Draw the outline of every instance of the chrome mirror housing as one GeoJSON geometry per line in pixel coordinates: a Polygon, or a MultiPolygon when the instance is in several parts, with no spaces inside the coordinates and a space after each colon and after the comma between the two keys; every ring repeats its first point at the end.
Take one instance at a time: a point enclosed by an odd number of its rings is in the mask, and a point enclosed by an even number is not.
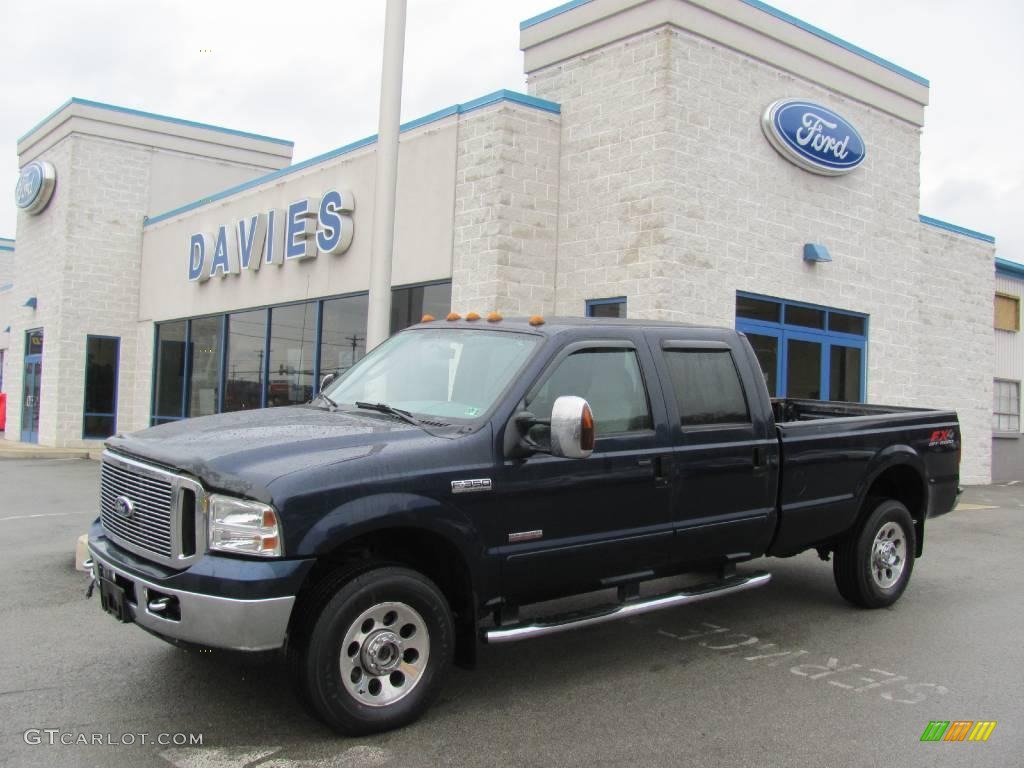
{"type": "Polygon", "coordinates": [[[551,455],[568,458],[585,458],[590,456],[594,448],[595,436],[594,418],[590,407],[585,399],[575,396],[560,396],[555,400],[552,410],[550,428],[551,455]]]}

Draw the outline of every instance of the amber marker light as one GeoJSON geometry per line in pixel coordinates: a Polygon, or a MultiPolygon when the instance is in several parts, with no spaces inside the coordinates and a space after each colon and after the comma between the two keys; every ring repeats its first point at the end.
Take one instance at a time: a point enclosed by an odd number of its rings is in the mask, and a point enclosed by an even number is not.
{"type": "Polygon", "coordinates": [[[580,445],[583,450],[592,451],[594,447],[595,439],[595,435],[593,415],[589,405],[585,405],[582,410],[581,419],[581,424],[580,445]]]}
{"type": "Polygon", "coordinates": [[[449,321],[455,321],[461,319],[461,314],[454,312],[448,314],[446,319],[449,321]]]}
{"type": "Polygon", "coordinates": [[[468,321],[474,321],[479,320],[481,316],[475,312],[468,312],[465,318],[468,321]]]}
{"type": "Polygon", "coordinates": [[[422,317],[420,322],[424,323],[431,322],[435,321],[436,318],[430,314],[424,314],[422,317]]]}
{"type": "Polygon", "coordinates": [[[545,323],[543,316],[538,315],[534,315],[529,318],[529,324],[532,326],[539,326],[545,323]]]}
{"type": "Polygon", "coordinates": [[[496,311],[491,311],[487,316],[487,320],[490,322],[498,322],[503,319],[502,315],[496,311]]]}

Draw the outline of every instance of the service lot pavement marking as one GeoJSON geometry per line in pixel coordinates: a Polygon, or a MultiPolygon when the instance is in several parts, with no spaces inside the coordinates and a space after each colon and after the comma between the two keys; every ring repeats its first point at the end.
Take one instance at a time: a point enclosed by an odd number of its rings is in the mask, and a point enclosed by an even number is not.
{"type": "Polygon", "coordinates": [[[1024,486],[967,489],[964,502],[993,509],[962,510],[928,523],[924,558],[917,563],[909,589],[897,606],[879,611],[855,610],[838,598],[829,566],[812,554],[751,564],[774,574],[767,587],[685,608],[527,642],[483,648],[476,671],[455,670],[434,707],[421,721],[403,730],[366,739],[341,739],[300,710],[282,665],[249,666],[225,655],[185,653],[101,613],[96,599],[84,600],[85,575],[74,571],[74,542],[94,517],[99,465],[86,461],[14,461],[0,462],[0,517],[19,517],[0,526],[0,763],[25,768],[60,766],[171,768],[308,768],[376,766],[728,766],[741,768],[879,766],[1018,766],[1024,746],[1024,698],[1020,694],[1024,664],[1024,567],[1024,486]],[[202,734],[202,745],[27,745],[25,730],[50,728],[77,734],[202,734]],[[987,743],[920,742],[930,721],[998,721],[987,743]]]}

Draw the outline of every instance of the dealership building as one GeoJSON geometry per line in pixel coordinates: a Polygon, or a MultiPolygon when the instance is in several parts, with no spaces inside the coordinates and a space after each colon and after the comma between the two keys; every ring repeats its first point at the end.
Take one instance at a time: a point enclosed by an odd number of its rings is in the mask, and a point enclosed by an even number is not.
{"type": "MultiPolygon", "coordinates": [[[[525,314],[621,316],[730,326],[749,334],[773,395],[956,408],[963,426],[963,482],[991,481],[994,407],[1010,378],[995,375],[995,244],[989,236],[920,214],[920,141],[930,84],[922,77],[755,0],[577,0],[521,24],[528,95],[502,90],[413,120],[401,129],[393,264],[392,330],[450,310],[525,314]]],[[[17,241],[0,241],[0,340],[3,391],[9,393],[5,439],[66,447],[181,418],[308,401],[322,375],[346,370],[365,353],[375,170],[375,136],[293,163],[290,141],[73,98],[18,140],[17,241]]]]}

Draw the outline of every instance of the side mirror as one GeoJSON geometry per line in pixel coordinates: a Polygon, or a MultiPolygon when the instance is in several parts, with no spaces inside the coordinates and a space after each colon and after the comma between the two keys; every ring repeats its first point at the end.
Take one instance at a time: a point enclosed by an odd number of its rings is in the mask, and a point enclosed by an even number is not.
{"type": "Polygon", "coordinates": [[[321,392],[338,377],[335,373],[328,373],[323,376],[320,381],[319,390],[321,392]]]}
{"type": "Polygon", "coordinates": [[[560,396],[554,402],[551,415],[550,434],[551,455],[568,458],[585,458],[590,456],[594,448],[595,438],[594,418],[590,407],[586,400],[577,396],[560,396]]]}

